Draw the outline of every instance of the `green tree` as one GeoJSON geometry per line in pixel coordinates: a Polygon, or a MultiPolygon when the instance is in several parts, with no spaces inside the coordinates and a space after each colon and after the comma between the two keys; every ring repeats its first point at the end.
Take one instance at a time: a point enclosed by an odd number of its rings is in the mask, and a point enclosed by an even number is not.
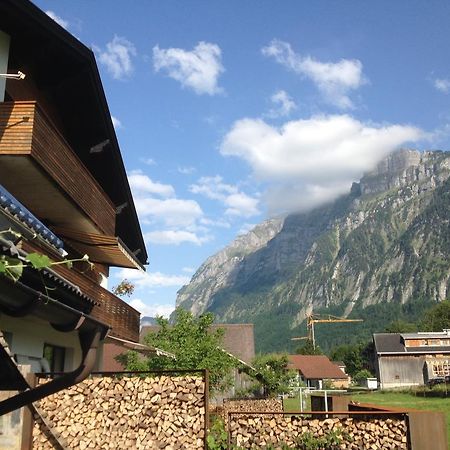
{"type": "Polygon", "coordinates": [[[416,332],[417,330],[417,325],[413,323],[398,319],[388,324],[385,329],[385,332],[390,333],[403,333],[416,332]]]}
{"type": "Polygon", "coordinates": [[[323,352],[320,347],[316,345],[315,348],[311,339],[307,339],[305,343],[301,346],[296,349],[295,352],[296,354],[305,355],[321,355],[324,353],[323,352]]]}
{"type": "MultiPolygon", "coordinates": [[[[262,386],[265,396],[272,397],[289,390],[289,383],[295,376],[295,372],[288,369],[289,360],[287,354],[266,354],[264,355],[259,355],[253,360],[252,365],[256,371],[256,375],[253,374],[262,386]]],[[[249,375],[253,375],[250,372],[249,375]]]]}
{"type": "Polygon", "coordinates": [[[196,318],[189,312],[177,307],[174,316],[174,324],[169,323],[169,320],[161,317],[157,318],[158,331],[147,334],[144,339],[146,344],[159,348],[173,354],[175,359],[169,357],[152,355],[143,359],[134,352],[128,352],[121,360],[125,365],[127,370],[163,370],[208,369],[210,378],[210,385],[213,390],[222,391],[231,385],[231,369],[237,365],[236,361],[222,350],[223,330],[211,331],[211,326],[214,321],[214,314],[208,313],[196,318]]]}
{"type": "Polygon", "coordinates": [[[373,343],[369,342],[370,343],[364,343],[345,345],[338,346],[331,350],[330,355],[330,359],[336,361],[343,361],[346,366],[346,370],[349,375],[353,377],[357,373],[364,369],[371,371],[373,370],[372,364],[373,350],[373,343]]]}
{"type": "Polygon", "coordinates": [[[422,321],[420,322],[419,327],[420,331],[441,331],[444,329],[450,329],[450,302],[448,299],[437,304],[428,310],[425,314],[422,321]]]}

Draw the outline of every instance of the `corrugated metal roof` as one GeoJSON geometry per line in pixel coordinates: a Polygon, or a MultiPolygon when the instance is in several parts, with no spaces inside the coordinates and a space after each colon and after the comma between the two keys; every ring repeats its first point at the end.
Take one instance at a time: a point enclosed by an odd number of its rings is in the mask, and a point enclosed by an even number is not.
{"type": "Polygon", "coordinates": [[[63,241],[60,239],[53,233],[41,222],[23,205],[0,184],[0,207],[23,224],[29,228],[52,246],[59,250],[63,249],[63,241]]]}
{"type": "Polygon", "coordinates": [[[330,361],[328,357],[324,355],[289,355],[289,367],[298,370],[304,378],[309,379],[347,379],[347,375],[338,367],[330,361]]]}
{"type": "Polygon", "coordinates": [[[439,332],[427,332],[407,333],[403,333],[401,334],[402,338],[407,340],[412,339],[436,339],[443,338],[447,339],[450,338],[450,332],[446,331],[443,331],[439,332]]]}

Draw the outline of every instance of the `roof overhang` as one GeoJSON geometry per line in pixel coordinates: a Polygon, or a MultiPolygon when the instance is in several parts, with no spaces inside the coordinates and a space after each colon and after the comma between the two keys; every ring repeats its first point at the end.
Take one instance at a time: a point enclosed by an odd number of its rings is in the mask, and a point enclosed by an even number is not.
{"type": "Polygon", "coordinates": [[[450,350],[428,350],[424,351],[417,351],[413,352],[409,351],[401,352],[377,352],[377,356],[422,356],[443,354],[444,355],[450,355],[450,350]]]}
{"type": "MultiPolygon", "coordinates": [[[[38,90],[47,94],[52,100],[53,119],[64,132],[64,136],[74,151],[101,186],[116,207],[124,206],[123,210],[116,218],[116,232],[131,250],[141,250],[136,256],[142,265],[147,263],[147,253],[112,120],[93,51],[59,25],[29,0],[1,0],[0,5],[0,29],[11,37],[9,70],[15,70],[18,65],[27,76],[25,82],[32,80],[38,90]],[[97,145],[108,141],[107,147],[99,153],[90,151],[97,145]]],[[[18,82],[9,80],[6,87],[8,92],[8,86],[18,82]]],[[[28,100],[20,97],[14,100],[28,100]]]]}
{"type": "Polygon", "coordinates": [[[175,355],[171,353],[155,347],[142,344],[127,340],[122,339],[111,335],[106,337],[105,343],[111,343],[122,347],[127,350],[132,350],[145,355],[154,354],[158,356],[165,356],[174,359],[176,359],[175,355]]]}
{"type": "Polygon", "coordinates": [[[64,237],[67,243],[68,243],[82,254],[87,254],[91,262],[97,262],[113,266],[137,269],[144,271],[146,270],[139,260],[119,237],[109,236],[92,233],[76,231],[58,227],[52,229],[60,236],[64,237]]]}

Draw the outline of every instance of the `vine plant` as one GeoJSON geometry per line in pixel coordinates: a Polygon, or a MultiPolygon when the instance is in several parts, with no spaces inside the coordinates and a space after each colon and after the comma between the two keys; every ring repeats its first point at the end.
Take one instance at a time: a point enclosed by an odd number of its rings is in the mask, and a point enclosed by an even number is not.
{"type": "MultiPolygon", "coordinates": [[[[18,281],[21,277],[25,268],[31,268],[39,271],[40,270],[59,265],[65,265],[70,268],[72,267],[74,262],[81,261],[87,262],[93,268],[93,264],[89,261],[89,256],[85,254],[82,258],[68,259],[64,259],[61,261],[54,261],[44,254],[36,253],[29,253],[24,257],[20,256],[19,251],[12,242],[10,244],[11,256],[2,254],[0,257],[0,274],[9,278],[14,281],[18,281]]],[[[12,235],[18,238],[22,237],[20,233],[18,233],[11,229],[0,231],[0,235],[12,235]]]]}

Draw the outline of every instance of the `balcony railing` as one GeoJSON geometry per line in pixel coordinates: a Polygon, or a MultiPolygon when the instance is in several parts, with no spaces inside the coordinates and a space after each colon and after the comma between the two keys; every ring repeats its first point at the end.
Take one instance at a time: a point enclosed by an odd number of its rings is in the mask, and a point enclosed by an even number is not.
{"type": "Polygon", "coordinates": [[[39,217],[45,218],[56,225],[82,228],[86,231],[94,232],[98,230],[109,235],[114,235],[115,225],[115,207],[99,185],[51,121],[35,102],[0,102],[0,182],[17,198],[39,217]]]}
{"type": "MultiPolygon", "coordinates": [[[[70,268],[64,264],[52,266],[53,270],[64,279],[76,286],[87,296],[94,301],[93,305],[85,301],[84,305],[81,310],[107,325],[111,327],[110,335],[135,342],[139,342],[140,313],[121,299],[101,286],[86,274],[74,267],[70,268]]],[[[27,253],[37,252],[42,254],[42,248],[33,241],[23,240],[20,247],[27,253]]],[[[56,254],[50,255],[53,259],[59,259],[56,254]]]]}
{"type": "Polygon", "coordinates": [[[102,287],[74,268],[70,269],[62,265],[55,267],[55,271],[66,279],[80,288],[82,292],[94,300],[95,303],[90,315],[94,318],[110,326],[111,330],[110,334],[119,338],[137,342],[139,341],[140,318],[140,313],[118,297],[102,287]]]}

